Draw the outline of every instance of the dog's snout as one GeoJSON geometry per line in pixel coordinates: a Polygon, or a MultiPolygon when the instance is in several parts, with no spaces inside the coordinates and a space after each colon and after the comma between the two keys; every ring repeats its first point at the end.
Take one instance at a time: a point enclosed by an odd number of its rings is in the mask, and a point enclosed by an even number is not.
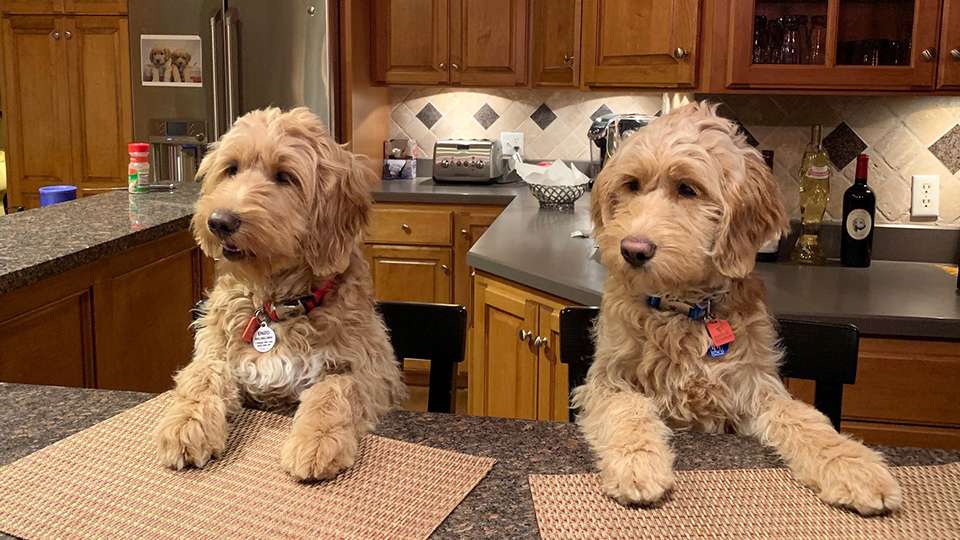
{"type": "Polygon", "coordinates": [[[632,266],[638,268],[643,265],[646,261],[653,257],[656,251],[656,245],[649,239],[645,237],[626,237],[621,242],[621,254],[625,261],[632,266]]]}
{"type": "Polygon", "coordinates": [[[234,213],[225,209],[218,209],[212,213],[208,219],[208,227],[210,231],[220,239],[225,239],[235,233],[239,228],[241,224],[240,218],[234,213]]]}

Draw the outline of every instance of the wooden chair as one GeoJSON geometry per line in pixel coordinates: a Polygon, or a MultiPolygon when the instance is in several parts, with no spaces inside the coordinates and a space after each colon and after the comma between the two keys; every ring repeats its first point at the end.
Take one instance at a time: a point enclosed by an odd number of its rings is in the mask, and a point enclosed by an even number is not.
{"type": "MultiPolygon", "coordinates": [[[[430,376],[427,411],[432,412],[453,412],[455,403],[454,384],[458,364],[464,360],[467,324],[467,313],[465,308],[459,305],[404,302],[377,302],[377,309],[382,315],[388,329],[397,360],[402,363],[406,358],[425,359],[430,361],[430,376]]],[[[198,318],[203,301],[199,301],[193,311],[194,321],[198,318]]]]}
{"type": "MultiPolygon", "coordinates": [[[[836,429],[840,429],[843,384],[855,384],[859,341],[859,332],[856,326],[778,319],[781,337],[786,351],[786,357],[780,370],[781,376],[815,381],[816,385],[814,403],[815,407],[826,415],[836,429]]],[[[570,389],[583,384],[595,351],[591,330],[599,311],[597,307],[571,307],[560,311],[560,361],[568,365],[570,389]]],[[[575,411],[571,410],[571,421],[575,416],[575,411]]]]}

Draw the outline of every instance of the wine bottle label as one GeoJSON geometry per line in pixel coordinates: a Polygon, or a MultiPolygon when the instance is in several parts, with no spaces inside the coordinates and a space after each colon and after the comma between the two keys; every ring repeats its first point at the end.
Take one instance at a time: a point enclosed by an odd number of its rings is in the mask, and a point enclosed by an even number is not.
{"type": "Polygon", "coordinates": [[[828,166],[810,166],[807,171],[806,174],[807,177],[813,179],[821,180],[829,178],[830,174],[828,166]]]}
{"type": "Polygon", "coordinates": [[[846,229],[848,234],[855,240],[863,240],[868,236],[872,228],[872,219],[869,213],[863,209],[855,209],[848,214],[846,222],[846,229]]]}

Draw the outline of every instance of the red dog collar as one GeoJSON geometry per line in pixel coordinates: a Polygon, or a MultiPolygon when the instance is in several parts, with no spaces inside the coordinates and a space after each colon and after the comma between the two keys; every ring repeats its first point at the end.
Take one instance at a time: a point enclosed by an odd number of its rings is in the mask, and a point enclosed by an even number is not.
{"type": "Polygon", "coordinates": [[[264,303],[264,313],[274,322],[276,322],[307,314],[314,309],[322,304],[323,299],[332,288],[334,281],[333,277],[324,283],[319,289],[315,289],[312,294],[289,300],[284,301],[276,305],[266,301],[264,303]]]}

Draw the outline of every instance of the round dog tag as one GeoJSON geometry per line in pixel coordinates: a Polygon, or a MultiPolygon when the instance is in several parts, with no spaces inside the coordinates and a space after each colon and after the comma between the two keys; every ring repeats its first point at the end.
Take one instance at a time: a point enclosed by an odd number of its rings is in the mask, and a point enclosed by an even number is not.
{"type": "Polygon", "coordinates": [[[276,334],[264,321],[254,334],[252,343],[256,351],[263,353],[267,352],[273,348],[276,342],[276,334]]]}

